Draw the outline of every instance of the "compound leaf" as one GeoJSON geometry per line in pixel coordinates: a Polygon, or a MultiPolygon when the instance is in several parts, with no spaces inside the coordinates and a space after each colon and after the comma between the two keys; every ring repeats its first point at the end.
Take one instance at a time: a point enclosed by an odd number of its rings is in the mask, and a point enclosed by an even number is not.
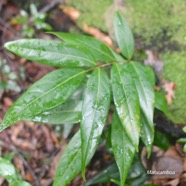
{"type": "Polygon", "coordinates": [[[59,69],[52,72],[48,74],[35,83],[13,104],[7,112],[0,126],[0,131],[1,131],[17,121],[26,119],[31,117],[31,118],[51,109],[58,106],[59,105],[66,101],[75,91],[80,85],[85,76],[85,71],[81,69],[73,69],[66,68],[62,69],[59,69]]]}
{"type": "Polygon", "coordinates": [[[125,20],[118,11],[117,13],[116,11],[114,21],[114,29],[117,42],[122,53],[124,57],[128,58],[126,59],[131,59],[133,55],[134,51],[134,39],[131,31],[129,27],[127,22],[125,20]]]}
{"type": "Polygon", "coordinates": [[[52,66],[61,67],[81,67],[85,66],[89,67],[97,65],[94,58],[86,48],[82,46],[81,47],[77,47],[76,45],[66,43],[52,40],[34,39],[22,39],[20,40],[14,41],[6,43],[4,47],[8,50],[17,55],[33,61],[35,61],[52,66]]]}
{"type": "Polygon", "coordinates": [[[118,113],[114,113],[113,117],[111,134],[112,138],[112,146],[114,155],[117,165],[119,169],[120,175],[120,185],[123,186],[125,185],[125,181],[127,177],[128,172],[133,160],[135,152],[135,148],[128,137],[127,132],[126,134],[125,129],[123,129],[121,122],[117,114],[118,113]]]}
{"type": "Polygon", "coordinates": [[[104,70],[100,69],[97,69],[93,71],[93,72],[90,76],[87,83],[84,95],[84,97],[82,109],[82,120],[80,130],[81,128],[82,150],[82,174],[84,178],[84,176],[85,166],[89,157],[92,157],[100,140],[100,139],[107,116],[110,104],[110,84],[108,76],[104,70]]]}
{"type": "Polygon", "coordinates": [[[88,47],[87,48],[92,55],[97,60],[95,61],[107,62],[111,62],[115,61],[115,60],[112,53],[111,49],[102,42],[94,38],[93,37],[76,34],[65,33],[59,32],[48,32],[55,35],[60,38],[64,41],[68,43],[80,46],[88,47]]]}
{"type": "Polygon", "coordinates": [[[125,130],[129,138],[132,141],[137,151],[139,142],[140,126],[140,109],[139,100],[135,85],[133,81],[132,75],[129,70],[128,65],[128,63],[125,63],[121,64],[115,64],[112,66],[111,73],[112,87],[114,102],[118,115],[125,130]]]}

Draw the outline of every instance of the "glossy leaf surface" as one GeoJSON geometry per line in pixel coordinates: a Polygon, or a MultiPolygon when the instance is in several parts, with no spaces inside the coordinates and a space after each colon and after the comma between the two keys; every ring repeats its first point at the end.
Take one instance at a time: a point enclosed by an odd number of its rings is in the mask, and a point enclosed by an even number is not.
{"type": "Polygon", "coordinates": [[[154,135],[154,127],[153,120],[154,106],[155,98],[154,91],[153,87],[155,83],[154,80],[153,74],[148,67],[145,67],[140,64],[136,62],[130,62],[132,63],[127,63],[128,67],[128,70],[132,75],[134,82],[139,98],[140,106],[142,111],[141,116],[141,131],[142,129],[141,136],[143,141],[146,147],[147,147],[148,153],[150,155],[152,143],[153,143],[154,135]]]}
{"type": "Polygon", "coordinates": [[[141,109],[142,109],[149,121],[153,122],[154,104],[155,100],[154,89],[153,87],[155,83],[150,71],[149,72],[149,68],[147,67],[142,66],[140,63],[135,62],[127,63],[128,67],[129,65],[129,70],[132,75],[136,88],[136,89],[138,93],[140,104],[141,109]],[[151,76],[151,80],[150,78],[151,76]]]}
{"type": "Polygon", "coordinates": [[[87,83],[84,95],[84,97],[82,109],[82,118],[81,127],[82,151],[82,172],[84,175],[85,166],[87,163],[87,161],[94,153],[98,144],[99,144],[100,139],[107,116],[110,104],[110,85],[108,76],[104,70],[100,69],[97,69],[93,71],[93,72],[90,76],[87,83]]]}
{"type": "Polygon", "coordinates": [[[53,108],[56,107],[66,101],[75,91],[80,85],[85,76],[85,71],[81,69],[72,69],[65,68],[63,69],[59,69],[52,72],[48,74],[34,84],[15,102],[8,111],[5,116],[0,126],[0,131],[1,131],[17,121],[22,120],[29,118],[32,118],[53,108]]]}
{"type": "Polygon", "coordinates": [[[52,66],[60,67],[64,66],[65,67],[80,67],[85,66],[89,67],[97,65],[94,58],[86,48],[82,46],[81,47],[77,47],[76,45],[69,44],[62,42],[52,40],[32,39],[22,39],[20,40],[14,41],[6,43],[5,46],[6,49],[17,55],[33,61],[35,61],[52,66]]]}
{"type": "Polygon", "coordinates": [[[117,13],[116,11],[114,19],[114,28],[116,39],[122,54],[124,54],[122,55],[128,59],[131,59],[133,55],[134,51],[134,39],[131,31],[128,25],[128,24],[125,20],[118,11],[117,13]]]}
{"type": "Polygon", "coordinates": [[[154,138],[154,128],[153,124],[154,126],[153,122],[149,121],[146,116],[142,111],[141,113],[141,138],[146,147],[148,155],[148,157],[150,156],[151,152],[151,150],[154,138]]]}
{"type": "Polygon", "coordinates": [[[28,118],[27,119],[27,120],[35,122],[53,124],[72,124],[80,122],[82,117],[81,110],[82,105],[82,101],[80,100],[75,100],[69,99],[63,104],[55,108],[49,110],[45,112],[39,114],[39,115],[28,118]]]}
{"type": "Polygon", "coordinates": [[[139,100],[135,85],[133,81],[132,75],[128,66],[128,63],[125,63],[121,64],[116,64],[112,66],[111,73],[112,87],[114,102],[117,112],[122,124],[125,129],[128,136],[130,138],[136,149],[138,148],[139,141],[140,127],[140,111],[139,100]]]}
{"type": "Polygon", "coordinates": [[[15,179],[16,177],[16,172],[15,167],[10,163],[11,162],[5,159],[0,157],[0,175],[10,179],[15,179]]]}
{"type": "Polygon", "coordinates": [[[81,141],[80,132],[78,132],[71,140],[66,149],[64,154],[59,161],[56,173],[54,180],[53,186],[66,186],[81,170],[81,141]]]}
{"type": "Polygon", "coordinates": [[[117,114],[115,112],[113,116],[112,127],[112,134],[111,132],[112,138],[112,146],[116,162],[119,169],[120,175],[120,185],[123,186],[124,186],[130,166],[131,166],[135,152],[135,148],[128,137],[127,134],[123,128],[119,118],[117,114]]]}
{"type": "Polygon", "coordinates": [[[75,45],[87,47],[87,48],[92,55],[96,60],[98,62],[112,62],[115,60],[111,51],[108,46],[107,46],[102,42],[94,38],[93,37],[76,34],[72,34],[59,32],[49,32],[55,35],[60,38],[67,43],[73,44],[75,45]]]}

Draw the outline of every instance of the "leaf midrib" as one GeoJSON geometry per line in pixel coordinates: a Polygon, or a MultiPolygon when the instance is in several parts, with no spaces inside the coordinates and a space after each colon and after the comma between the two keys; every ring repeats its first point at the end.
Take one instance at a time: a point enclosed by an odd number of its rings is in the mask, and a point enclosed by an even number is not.
{"type": "MultiPolygon", "coordinates": [[[[95,104],[97,105],[98,101],[98,96],[100,89],[100,69],[97,69],[98,73],[98,85],[97,83],[98,87],[97,85],[97,91],[95,104]]],[[[87,147],[90,145],[90,138],[91,140],[90,136],[92,136],[93,132],[93,128],[95,120],[96,111],[94,109],[94,114],[93,118],[94,118],[92,123],[93,123],[91,127],[90,135],[88,139],[88,142],[86,147],[87,147]]],[[[85,155],[86,159],[85,160],[85,164],[86,164],[88,152],[88,149],[86,148],[85,155]]]]}
{"type": "MultiPolygon", "coordinates": [[[[68,164],[69,166],[67,167],[71,167],[71,166],[74,162],[76,160],[76,156],[77,158],[81,152],[81,149],[78,149],[78,151],[73,158],[71,162],[70,160],[70,164],[68,164]]],[[[61,180],[61,179],[64,180],[61,178],[63,178],[65,174],[65,173],[70,169],[66,168],[64,174],[63,175],[60,179],[57,183],[57,186],[58,186],[58,184],[61,180]]],[[[65,156],[65,155],[64,154],[64,156],[65,156]]]]}
{"type": "Polygon", "coordinates": [[[40,98],[54,90],[58,87],[64,84],[74,78],[86,72],[84,71],[79,72],[81,73],[76,74],[73,76],[58,84],[54,87],[48,91],[44,93],[38,97],[34,100],[32,101],[23,108],[18,112],[15,114],[9,119],[6,121],[8,122],[14,118],[24,110],[29,107],[29,106],[40,98]]]}
{"type": "MultiPolygon", "coordinates": [[[[129,115],[131,119],[131,113],[129,109],[129,106],[128,99],[127,99],[125,90],[123,86],[123,82],[121,85],[122,87],[122,91],[124,94],[126,98],[127,108],[127,110],[129,114],[129,115]]],[[[119,71],[118,64],[115,64],[118,72],[120,81],[122,82],[121,75],[119,71]]]]}
{"type": "MultiPolygon", "coordinates": [[[[135,72],[139,78],[138,77],[138,81],[141,87],[142,91],[139,91],[142,92],[143,96],[143,100],[145,100],[145,103],[148,110],[149,110],[148,105],[149,105],[147,101],[145,92],[143,88],[142,83],[141,77],[136,69],[135,65],[132,63],[131,64],[135,72]]],[[[135,84],[137,90],[138,92],[138,89],[135,81],[134,80],[135,84]]],[[[144,109],[145,108],[142,108],[143,112],[145,112],[144,109]]],[[[140,105],[141,103],[140,99],[139,97],[140,105]]],[[[139,93],[137,94],[140,95],[139,93]]]]}
{"type": "MultiPolygon", "coordinates": [[[[97,49],[99,48],[94,47],[91,45],[87,44],[87,43],[77,39],[80,43],[84,43],[83,44],[88,46],[88,47],[92,48],[97,51],[105,55],[106,57],[107,55],[110,59],[115,60],[115,59],[106,53],[101,50],[97,49]]],[[[109,48],[108,47],[108,49],[109,49],[109,48]]]]}
{"type": "MultiPolygon", "coordinates": [[[[125,47],[127,51],[128,57],[130,60],[131,58],[131,56],[129,50],[130,52],[128,45],[125,43],[128,43],[124,34],[123,33],[122,31],[121,34],[121,35],[124,41],[123,44],[125,47]]],[[[126,25],[126,24],[125,21],[122,20],[119,14],[118,16],[119,22],[123,22],[123,26],[124,25],[126,25]]],[[[126,26],[124,28],[125,31],[126,27],[126,26]]],[[[118,37],[118,39],[119,39],[119,38],[118,37]]],[[[123,52],[124,54],[124,51],[123,52]]]]}
{"type": "Polygon", "coordinates": [[[92,64],[96,65],[96,63],[91,60],[87,59],[89,58],[80,57],[75,55],[71,55],[63,53],[61,53],[53,51],[44,51],[41,49],[35,49],[26,47],[14,46],[12,46],[17,48],[20,49],[33,50],[39,52],[47,53],[48,52],[55,54],[58,54],[72,57],[73,58],[83,59],[83,60],[87,61],[92,64]]]}

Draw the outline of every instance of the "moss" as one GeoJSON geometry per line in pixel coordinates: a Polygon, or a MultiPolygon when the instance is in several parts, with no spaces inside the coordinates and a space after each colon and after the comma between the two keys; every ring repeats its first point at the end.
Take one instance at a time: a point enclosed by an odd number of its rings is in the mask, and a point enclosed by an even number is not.
{"type": "Polygon", "coordinates": [[[129,21],[134,33],[141,38],[147,45],[151,45],[152,40],[154,42],[153,44],[159,45],[163,42],[173,42],[173,43],[177,42],[181,45],[186,44],[186,41],[184,44],[183,40],[186,36],[185,29],[186,31],[186,5],[184,0],[155,0],[157,1],[149,0],[143,0],[143,2],[139,0],[126,0],[126,5],[124,13],[127,20],[129,21]]]}
{"type": "Polygon", "coordinates": [[[161,59],[165,62],[164,66],[163,79],[173,82],[176,84],[175,95],[175,99],[174,99],[172,104],[169,107],[170,114],[168,114],[168,118],[172,120],[173,122],[178,123],[186,123],[186,55],[185,51],[181,52],[168,52],[161,55],[161,59]]]}
{"type": "Polygon", "coordinates": [[[80,18],[78,20],[78,24],[81,28],[82,27],[82,23],[84,22],[90,26],[97,27],[95,28],[99,28],[103,31],[105,31],[107,30],[104,22],[104,13],[108,7],[112,4],[113,1],[111,0],[103,0],[105,1],[99,0],[70,0],[66,3],[69,5],[74,7],[81,12],[80,18]]]}

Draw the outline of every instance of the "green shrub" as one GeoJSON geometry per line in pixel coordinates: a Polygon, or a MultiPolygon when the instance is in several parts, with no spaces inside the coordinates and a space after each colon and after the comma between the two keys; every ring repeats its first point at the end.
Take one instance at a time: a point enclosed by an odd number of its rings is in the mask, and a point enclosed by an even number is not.
{"type": "MultiPolygon", "coordinates": [[[[24,39],[10,42],[5,44],[5,48],[17,55],[35,61],[57,67],[62,67],[46,75],[30,87],[11,107],[7,112],[0,126],[0,131],[20,120],[26,120],[35,121],[43,123],[63,123],[64,113],[67,124],[80,122],[80,129],[71,140],[66,150],[59,163],[54,181],[54,186],[61,186],[66,185],[81,171],[85,180],[85,167],[90,161],[100,143],[101,137],[107,118],[110,107],[114,108],[114,113],[112,118],[110,140],[112,145],[112,149],[120,174],[120,185],[123,186],[134,157],[139,147],[139,140],[141,139],[145,145],[150,156],[154,136],[153,113],[154,112],[155,96],[154,88],[155,80],[153,71],[148,67],[144,66],[138,62],[132,61],[134,50],[134,40],[130,29],[122,16],[117,12],[114,19],[114,27],[116,38],[122,54],[121,56],[116,53],[98,40],[87,36],[54,32],[52,33],[62,39],[62,41],[35,39],[24,39]],[[77,93],[83,95],[78,98],[76,97],[77,93]]],[[[155,104],[161,110],[161,104],[155,104]]]]}

